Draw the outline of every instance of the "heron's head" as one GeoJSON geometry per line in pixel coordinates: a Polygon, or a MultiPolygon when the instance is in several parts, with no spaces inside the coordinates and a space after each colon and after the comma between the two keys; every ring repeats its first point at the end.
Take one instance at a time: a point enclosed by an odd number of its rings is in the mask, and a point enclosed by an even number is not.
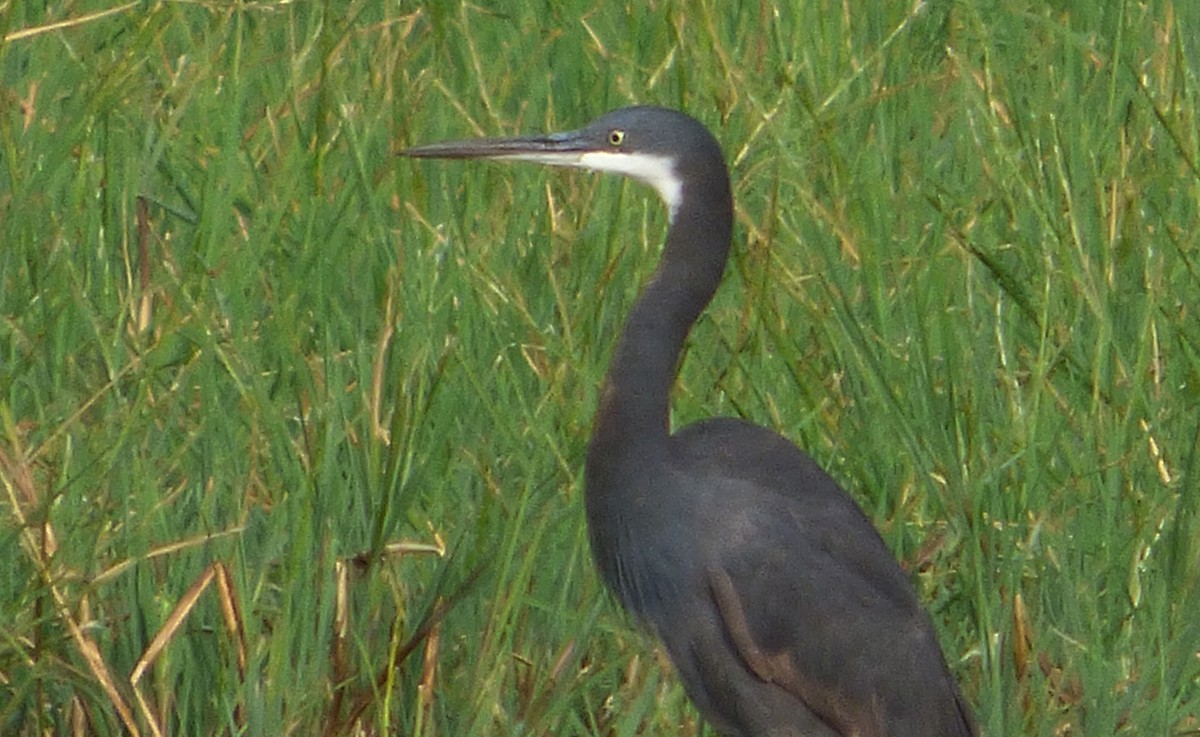
{"type": "Polygon", "coordinates": [[[401,154],[413,157],[432,158],[513,160],[615,173],[636,179],[653,187],[665,203],[673,221],[683,199],[685,186],[694,181],[718,177],[726,188],[728,177],[719,145],[708,130],[694,118],[678,111],[650,106],[634,106],[609,112],[581,129],[565,132],[502,138],[492,138],[436,143],[407,149],[401,154]]]}

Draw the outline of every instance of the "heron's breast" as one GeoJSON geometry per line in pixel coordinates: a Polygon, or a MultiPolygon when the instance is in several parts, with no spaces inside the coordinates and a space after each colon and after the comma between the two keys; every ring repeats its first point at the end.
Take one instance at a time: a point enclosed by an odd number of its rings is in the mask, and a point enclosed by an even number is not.
{"type": "Polygon", "coordinates": [[[704,583],[706,536],[720,533],[692,498],[680,487],[679,480],[668,475],[646,474],[641,478],[625,485],[621,498],[604,497],[588,499],[589,532],[594,556],[604,578],[625,606],[643,617],[652,617],[653,612],[694,594],[704,583]]]}

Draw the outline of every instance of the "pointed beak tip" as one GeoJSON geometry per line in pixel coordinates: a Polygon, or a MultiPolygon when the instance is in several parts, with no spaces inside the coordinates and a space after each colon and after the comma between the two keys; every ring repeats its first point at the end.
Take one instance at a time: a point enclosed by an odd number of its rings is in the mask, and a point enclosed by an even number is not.
{"type": "Polygon", "coordinates": [[[576,165],[579,157],[592,147],[580,138],[576,132],[571,133],[501,138],[490,138],[432,143],[405,148],[396,153],[402,157],[424,159],[478,159],[527,161],[537,163],[564,166],[576,165]]]}
{"type": "Polygon", "coordinates": [[[397,150],[395,155],[407,158],[429,158],[436,157],[438,153],[434,150],[430,150],[430,145],[419,145],[417,146],[411,146],[397,150]]]}

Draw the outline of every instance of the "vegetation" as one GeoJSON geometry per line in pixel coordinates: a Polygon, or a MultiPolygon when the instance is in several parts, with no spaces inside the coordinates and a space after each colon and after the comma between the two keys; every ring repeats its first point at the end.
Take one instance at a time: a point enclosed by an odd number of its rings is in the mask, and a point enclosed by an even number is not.
{"type": "Polygon", "coordinates": [[[117,4],[7,0],[0,10],[0,556],[0,733],[19,735],[708,735],[652,641],[607,598],[590,563],[582,512],[581,466],[597,389],[625,310],[655,259],[665,214],[645,189],[613,179],[527,167],[398,160],[396,149],[437,139],[574,127],[609,109],[640,101],[680,107],[703,119],[725,144],[738,199],[736,255],[717,300],[695,330],[677,387],[677,422],[720,413],[745,416],[793,437],[852,491],[910,571],[938,626],[949,661],[988,735],[1200,734],[1200,6],[1193,2],[949,0],[906,3],[754,2],[496,4],[162,0],[117,4]]]}

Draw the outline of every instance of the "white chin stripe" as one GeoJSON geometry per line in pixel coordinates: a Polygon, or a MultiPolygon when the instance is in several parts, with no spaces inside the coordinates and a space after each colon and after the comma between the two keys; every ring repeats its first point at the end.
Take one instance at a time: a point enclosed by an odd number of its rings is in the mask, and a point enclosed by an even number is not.
{"type": "Polygon", "coordinates": [[[578,167],[583,166],[581,162],[583,154],[578,152],[535,152],[531,153],[517,153],[496,155],[489,157],[499,160],[521,161],[561,167],[578,167]]]}
{"type": "Polygon", "coordinates": [[[499,160],[523,161],[555,166],[584,168],[593,171],[620,174],[637,180],[653,187],[668,208],[669,218],[673,221],[682,196],[682,180],[676,175],[671,157],[648,154],[601,151],[597,152],[536,152],[493,155],[488,157],[499,160]]]}
{"type": "Polygon", "coordinates": [[[576,162],[567,164],[596,171],[621,174],[635,179],[653,187],[668,208],[670,219],[673,220],[682,196],[682,182],[676,174],[673,164],[673,160],[669,157],[650,154],[606,152],[589,152],[578,155],[576,162]]]}

